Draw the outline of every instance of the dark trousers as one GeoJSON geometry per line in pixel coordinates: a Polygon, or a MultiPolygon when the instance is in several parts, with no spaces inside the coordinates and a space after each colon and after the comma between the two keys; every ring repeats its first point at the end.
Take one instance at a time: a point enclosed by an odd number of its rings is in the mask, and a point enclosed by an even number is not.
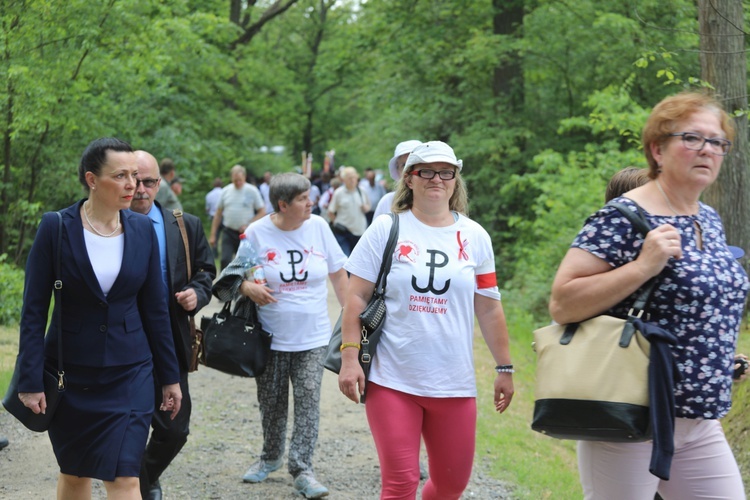
{"type": "Polygon", "coordinates": [[[225,228],[224,228],[223,224],[220,224],[217,230],[215,243],[213,247],[212,246],[213,255],[214,259],[218,259],[220,257],[219,252],[219,242],[221,239],[222,233],[225,228]]]}
{"type": "Polygon", "coordinates": [[[191,412],[191,399],[188,384],[188,373],[181,370],[180,385],[183,397],[180,410],[174,420],[170,420],[170,412],[159,410],[162,400],[162,390],[155,377],[156,386],[155,391],[155,411],[152,417],[152,432],[144,454],[140,475],[140,485],[143,498],[148,498],[148,492],[151,486],[158,481],[160,477],[185,444],[189,433],[189,423],[191,412]]]}
{"type": "Polygon", "coordinates": [[[229,228],[225,227],[223,228],[221,240],[221,270],[225,269],[232,261],[239,246],[239,232],[229,228]]]}
{"type": "Polygon", "coordinates": [[[355,246],[358,242],[361,236],[356,236],[347,230],[345,231],[341,231],[335,231],[334,233],[335,237],[341,248],[344,254],[348,257],[355,246]]]}

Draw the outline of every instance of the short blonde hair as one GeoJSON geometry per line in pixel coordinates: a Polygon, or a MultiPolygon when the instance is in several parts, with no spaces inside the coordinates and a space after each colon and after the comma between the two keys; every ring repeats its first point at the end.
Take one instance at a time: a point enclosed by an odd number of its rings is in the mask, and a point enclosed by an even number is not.
{"type": "Polygon", "coordinates": [[[342,179],[346,179],[348,177],[359,177],[359,173],[358,172],[354,167],[350,166],[345,166],[347,167],[343,167],[341,171],[341,175],[340,175],[342,179]]]}
{"type": "Polygon", "coordinates": [[[246,168],[241,165],[237,164],[232,167],[229,174],[233,175],[236,173],[240,173],[245,177],[247,177],[247,173],[246,168]]]}

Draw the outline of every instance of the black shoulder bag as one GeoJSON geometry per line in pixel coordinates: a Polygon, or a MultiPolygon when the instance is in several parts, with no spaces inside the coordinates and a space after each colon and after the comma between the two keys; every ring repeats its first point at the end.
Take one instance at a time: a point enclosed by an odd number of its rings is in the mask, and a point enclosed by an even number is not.
{"type": "MultiPolygon", "coordinates": [[[[387,279],[391,266],[399,231],[399,216],[390,212],[393,221],[388,240],[384,250],[381,266],[375,286],[375,290],[367,306],[359,316],[362,325],[360,342],[361,346],[359,360],[367,380],[373,356],[381,334],[386,312],[385,301],[385,292],[387,279]]],[[[333,329],[332,335],[327,349],[324,363],[324,367],[335,373],[339,373],[341,366],[341,359],[342,329],[341,325],[343,310],[333,329]]],[[[364,395],[360,398],[363,403],[365,399],[364,395]]]]}
{"type": "Polygon", "coordinates": [[[20,366],[17,359],[13,375],[2,403],[6,410],[16,418],[25,426],[32,431],[43,432],[47,430],[54,416],[55,411],[65,390],[65,382],[63,366],[62,329],[62,309],[61,292],[62,288],[61,269],[61,252],[63,227],[61,213],[55,212],[58,218],[58,236],[54,269],[56,278],[53,285],[56,305],[57,339],[58,346],[57,373],[45,365],[43,372],[44,390],[47,405],[45,413],[36,414],[24,405],[18,397],[18,387],[20,376],[20,366]]]}
{"type": "Polygon", "coordinates": [[[257,316],[256,305],[248,298],[243,298],[235,307],[234,313],[230,313],[231,301],[227,301],[220,312],[214,313],[210,320],[204,316],[202,321],[203,337],[203,357],[200,363],[228,374],[246,377],[255,377],[262,374],[270,357],[272,335],[264,330],[257,316]]]}

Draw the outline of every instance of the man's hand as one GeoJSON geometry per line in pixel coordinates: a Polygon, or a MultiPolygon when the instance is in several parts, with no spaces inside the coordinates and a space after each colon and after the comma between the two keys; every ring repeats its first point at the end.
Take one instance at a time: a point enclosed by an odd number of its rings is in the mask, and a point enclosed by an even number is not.
{"type": "Polygon", "coordinates": [[[175,293],[175,297],[178,303],[182,306],[184,310],[189,312],[193,310],[197,307],[198,301],[196,291],[192,288],[188,288],[183,291],[175,293]]]}

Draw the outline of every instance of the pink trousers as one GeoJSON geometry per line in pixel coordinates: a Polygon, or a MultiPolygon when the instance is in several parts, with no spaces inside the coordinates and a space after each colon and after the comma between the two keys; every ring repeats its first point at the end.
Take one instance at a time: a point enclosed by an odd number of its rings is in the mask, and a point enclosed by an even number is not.
{"type": "Polygon", "coordinates": [[[737,500],[745,499],[743,483],[738,466],[718,420],[701,420],[677,418],[675,424],[675,453],[672,464],[669,481],[663,481],[648,472],[652,442],[634,443],[615,443],[578,441],[578,461],[580,478],[586,500],[617,500],[652,499],[657,490],[665,500],[699,499],[703,498],[737,500]]]}
{"type": "Polygon", "coordinates": [[[419,480],[419,463],[420,435],[424,440],[429,462],[429,477],[422,491],[422,498],[428,500],[459,499],[470,478],[475,450],[476,406],[475,398],[436,398],[416,396],[394,390],[369,382],[367,391],[366,413],[379,457],[382,484],[381,499],[415,499],[419,480]]]}

